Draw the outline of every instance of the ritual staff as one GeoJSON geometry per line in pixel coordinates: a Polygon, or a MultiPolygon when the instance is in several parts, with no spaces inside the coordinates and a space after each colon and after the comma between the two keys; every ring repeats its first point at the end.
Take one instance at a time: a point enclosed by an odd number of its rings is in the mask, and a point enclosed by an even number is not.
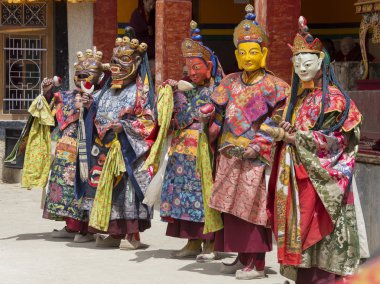
{"type": "Polygon", "coordinates": [[[284,121],[280,123],[281,128],[267,132],[278,142],[269,186],[268,206],[273,218],[273,231],[278,244],[277,252],[282,274],[300,284],[333,283],[339,277],[353,274],[358,267],[360,258],[359,240],[355,210],[355,203],[357,203],[350,188],[353,177],[355,161],[359,140],[359,127],[363,119],[354,102],[345,94],[335,76],[334,71],[329,62],[328,54],[324,52],[322,44],[318,38],[313,38],[308,32],[305,17],[299,17],[300,32],[295,36],[292,47],[294,71],[291,90],[283,115],[284,121]]]}
{"type": "Polygon", "coordinates": [[[186,61],[186,65],[189,71],[189,75],[186,79],[191,88],[182,91],[177,81],[167,80],[175,89],[173,96],[174,104],[174,109],[171,116],[171,124],[170,131],[173,137],[171,142],[168,161],[162,187],[160,214],[163,220],[168,222],[166,236],[189,239],[187,243],[181,250],[175,252],[172,256],[181,257],[197,256],[199,262],[215,260],[214,243],[214,231],[220,229],[222,225],[221,217],[214,214],[208,206],[208,197],[212,188],[212,146],[216,141],[218,128],[210,128],[206,126],[214,112],[214,107],[210,99],[211,94],[222,78],[223,72],[218,60],[211,50],[202,43],[202,38],[196,22],[192,21],[190,25],[191,29],[191,38],[184,39],[181,46],[182,54],[186,61]],[[199,116],[203,113],[203,117],[199,116]]]}
{"type": "Polygon", "coordinates": [[[49,102],[53,98],[55,116],[58,123],[58,133],[55,134],[58,138],[55,149],[55,156],[52,164],[43,214],[44,218],[55,220],[66,220],[66,226],[60,230],[54,230],[51,237],[58,238],[74,238],[74,242],[81,242],[94,241],[93,234],[88,234],[86,218],[80,204],[80,200],[76,198],[74,186],[76,172],[78,169],[78,149],[80,110],[77,103],[81,100],[82,86],[85,83],[93,85],[97,91],[104,76],[103,71],[107,69],[107,65],[101,63],[103,53],[95,48],[86,50],[85,55],[82,51],[77,52],[77,61],[74,66],[75,70],[74,81],[76,88],[70,91],[60,91],[53,94],[51,92],[53,85],[53,79],[46,79],[42,81],[43,93],[49,102]]]}
{"type": "Polygon", "coordinates": [[[133,29],[129,28],[126,36],[116,39],[110,64],[111,80],[110,86],[106,85],[101,92],[91,96],[83,96],[83,103],[88,109],[85,120],[86,125],[87,151],[89,158],[89,175],[86,183],[78,188],[83,189],[79,194],[82,198],[82,207],[88,214],[90,231],[95,232],[106,233],[106,235],[99,234],[95,244],[99,246],[109,246],[127,250],[141,248],[139,233],[151,227],[152,208],[141,203],[144,198],[144,193],[151,179],[151,174],[146,170],[141,170],[152,142],[151,136],[155,125],[153,108],[154,102],[154,92],[146,53],[148,46],[134,37],[133,29]]]}
{"type": "Polygon", "coordinates": [[[265,69],[268,52],[266,34],[255,20],[254,9],[252,5],[247,5],[245,18],[234,30],[233,38],[236,49],[235,54],[239,68],[244,71],[227,75],[215,90],[211,96],[217,110],[224,115],[220,140],[220,149],[221,155],[217,165],[215,181],[209,206],[223,213],[224,229],[216,233],[215,247],[216,251],[233,252],[238,252],[238,258],[231,264],[222,264],[221,272],[235,274],[237,279],[252,279],[265,277],[264,271],[265,263],[265,253],[272,249],[272,242],[271,231],[268,227],[268,217],[266,209],[266,191],[265,168],[270,165],[271,157],[272,139],[259,128],[263,122],[271,126],[275,124],[270,118],[285,101],[289,89],[289,85],[265,69]]]}

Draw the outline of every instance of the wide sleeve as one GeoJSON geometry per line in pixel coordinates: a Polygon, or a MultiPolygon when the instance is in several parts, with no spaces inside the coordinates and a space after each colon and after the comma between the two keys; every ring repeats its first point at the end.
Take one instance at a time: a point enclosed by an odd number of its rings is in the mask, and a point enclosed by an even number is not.
{"type": "Polygon", "coordinates": [[[289,85],[282,81],[279,81],[274,89],[273,95],[267,100],[270,102],[269,106],[273,106],[268,114],[267,118],[263,122],[250,143],[249,146],[259,152],[259,159],[268,165],[272,165],[272,149],[274,145],[273,139],[264,129],[270,128],[274,128],[279,127],[286,100],[289,94],[290,89],[289,85]]]}
{"type": "Polygon", "coordinates": [[[218,87],[216,87],[211,95],[211,99],[213,102],[215,104],[219,106],[226,106],[227,102],[228,103],[230,96],[230,91],[229,84],[231,80],[232,79],[228,76],[221,81],[218,87]]]}
{"type": "Polygon", "coordinates": [[[231,94],[229,86],[231,80],[230,76],[226,76],[214,90],[211,96],[211,100],[215,107],[215,114],[212,121],[210,122],[209,129],[209,137],[210,141],[215,141],[221,132],[225,116],[225,111],[231,94]]]}
{"type": "MultiPolygon", "coordinates": [[[[305,131],[297,131],[295,138],[296,143],[295,146],[297,154],[311,181],[322,201],[333,222],[337,220],[343,202],[349,204],[353,204],[353,197],[352,192],[349,192],[354,169],[356,155],[358,150],[358,146],[360,135],[359,124],[347,132],[342,129],[327,134],[322,131],[309,130],[305,131]]],[[[327,115],[324,125],[329,124],[336,119],[336,113],[331,113],[327,115]]]]}
{"type": "MultiPolygon", "coordinates": [[[[259,153],[259,157],[258,158],[268,165],[272,164],[271,163],[271,155],[272,151],[273,141],[272,137],[264,131],[260,129],[255,133],[254,137],[249,144],[249,148],[250,147],[259,153]]],[[[277,125],[269,116],[264,122],[264,124],[268,127],[277,127],[277,125]]]]}
{"type": "Polygon", "coordinates": [[[155,127],[155,123],[153,113],[151,109],[147,105],[147,97],[142,90],[138,89],[136,95],[133,102],[128,105],[128,107],[121,111],[119,119],[120,122],[123,126],[124,132],[128,140],[136,155],[136,157],[140,157],[148,152],[153,143],[152,139],[150,139],[155,127]]]}

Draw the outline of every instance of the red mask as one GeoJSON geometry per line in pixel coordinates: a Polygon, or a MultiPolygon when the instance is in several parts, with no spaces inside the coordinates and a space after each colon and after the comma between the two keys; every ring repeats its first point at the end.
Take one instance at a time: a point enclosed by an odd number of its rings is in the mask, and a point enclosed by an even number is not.
{"type": "Polygon", "coordinates": [[[206,63],[200,58],[186,58],[186,64],[188,68],[189,76],[192,81],[193,82],[198,85],[202,85],[206,82],[205,81],[210,79],[211,77],[211,70],[213,66],[211,61],[207,61],[206,63]]]}

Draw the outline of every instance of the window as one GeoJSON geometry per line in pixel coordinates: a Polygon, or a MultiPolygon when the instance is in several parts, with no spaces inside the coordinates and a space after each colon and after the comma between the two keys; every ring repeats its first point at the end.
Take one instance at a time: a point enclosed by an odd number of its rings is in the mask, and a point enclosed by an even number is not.
{"type": "Polygon", "coordinates": [[[1,18],[0,16],[2,26],[37,26],[46,27],[46,8],[47,4],[46,1],[36,2],[25,4],[13,4],[6,2],[2,1],[1,4],[1,18]]]}
{"type": "Polygon", "coordinates": [[[51,75],[53,64],[47,64],[47,62],[53,62],[52,51],[52,44],[53,40],[52,35],[52,0],[48,1],[36,1],[28,3],[9,3],[3,0],[0,0],[0,65],[0,100],[0,117],[9,116],[20,119],[24,118],[29,107],[35,98],[40,92],[40,86],[42,78],[47,77],[47,74],[51,75]]]}
{"type": "Polygon", "coordinates": [[[3,101],[3,113],[22,113],[26,111],[34,99],[40,92],[40,88],[41,78],[45,76],[46,67],[42,65],[46,63],[46,48],[44,48],[44,38],[40,36],[22,36],[4,35],[4,41],[5,76],[5,91],[3,101]]]}

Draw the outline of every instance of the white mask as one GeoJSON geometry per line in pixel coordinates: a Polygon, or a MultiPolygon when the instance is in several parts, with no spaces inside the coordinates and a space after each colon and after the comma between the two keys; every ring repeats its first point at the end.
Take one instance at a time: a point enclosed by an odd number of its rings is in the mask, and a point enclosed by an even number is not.
{"type": "Polygon", "coordinates": [[[293,57],[293,64],[295,72],[300,78],[302,81],[307,82],[313,80],[317,73],[321,68],[322,60],[323,62],[323,56],[321,52],[321,56],[318,57],[318,55],[314,53],[301,53],[294,56],[293,57]]]}

